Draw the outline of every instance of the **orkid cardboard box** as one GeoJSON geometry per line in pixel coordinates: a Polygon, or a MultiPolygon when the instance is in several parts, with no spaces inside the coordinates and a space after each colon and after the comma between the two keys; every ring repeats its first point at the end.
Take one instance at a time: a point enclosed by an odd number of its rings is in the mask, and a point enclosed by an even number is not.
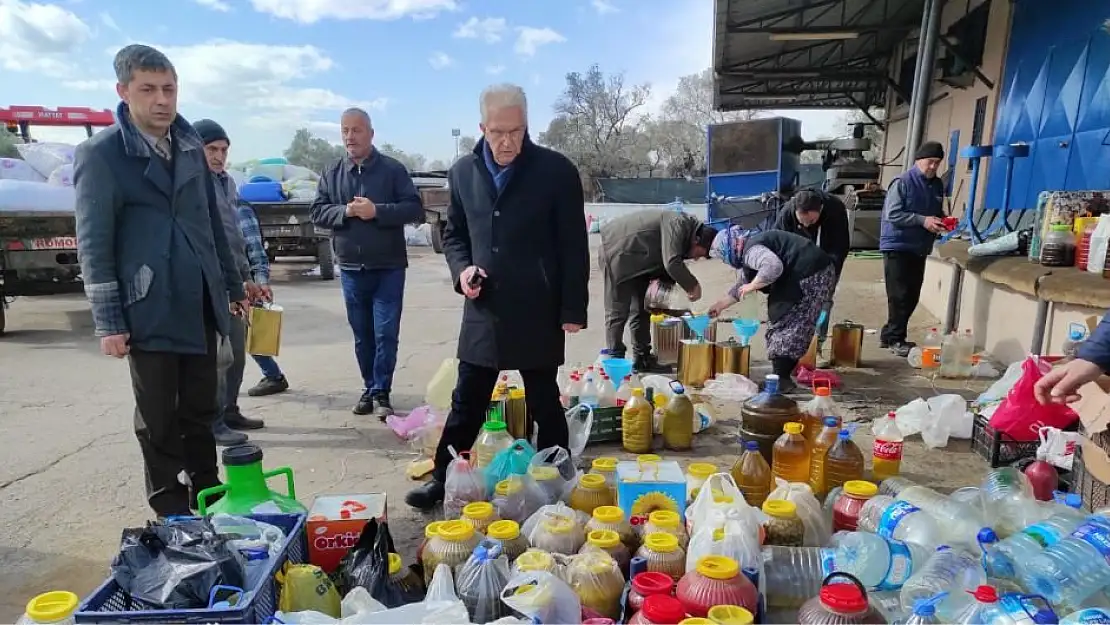
{"type": "Polygon", "coordinates": [[[386,520],[386,494],[362,494],[360,495],[323,495],[316,497],[309,512],[306,527],[309,551],[309,562],[322,568],[326,573],[334,572],[342,558],[357,542],[367,522],[372,518],[380,522],[386,520]]]}

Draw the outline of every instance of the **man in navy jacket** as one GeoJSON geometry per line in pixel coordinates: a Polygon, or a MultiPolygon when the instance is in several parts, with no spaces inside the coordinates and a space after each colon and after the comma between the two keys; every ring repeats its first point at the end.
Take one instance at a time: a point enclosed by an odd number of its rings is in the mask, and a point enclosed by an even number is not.
{"type": "Polygon", "coordinates": [[[392,413],[390,395],[397,354],[406,269],[408,265],[404,226],[424,220],[423,206],[409,172],[400,162],[375,150],[372,144],[374,133],[369,115],[361,109],[351,107],[341,115],[341,129],[347,154],[322,173],[310,215],[316,225],[332,230],[332,243],[339,267],[348,320],[354,335],[356,356],[363,382],[363,392],[352,412],[359,415],[374,413],[381,421],[392,413]]]}
{"type": "Polygon", "coordinates": [[[1064,365],[1056,367],[1039,380],[1035,387],[1035,393],[1040,403],[1069,403],[1079,399],[1077,392],[1080,387],[1089,382],[1093,381],[1110,372],[1110,311],[1103,318],[1092,335],[1082,343],[1078,351],[1077,358],[1064,365]]]}

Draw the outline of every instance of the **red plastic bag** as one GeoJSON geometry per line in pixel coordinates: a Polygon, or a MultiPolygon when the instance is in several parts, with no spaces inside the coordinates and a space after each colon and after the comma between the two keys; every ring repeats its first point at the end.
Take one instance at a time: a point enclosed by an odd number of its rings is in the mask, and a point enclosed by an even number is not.
{"type": "Polygon", "coordinates": [[[1040,427],[1049,426],[1064,429],[1079,419],[1077,413],[1067,405],[1059,404],[1039,404],[1034,395],[1034,386],[1051,368],[1050,364],[1034,357],[1027,357],[1022,364],[1022,375],[999,405],[989,420],[990,427],[1007,435],[1017,441],[1038,441],[1040,427]]]}

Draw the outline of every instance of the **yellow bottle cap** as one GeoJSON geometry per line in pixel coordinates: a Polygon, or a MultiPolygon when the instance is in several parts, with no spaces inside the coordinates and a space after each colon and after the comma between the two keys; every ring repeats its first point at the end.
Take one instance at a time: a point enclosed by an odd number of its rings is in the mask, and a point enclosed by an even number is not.
{"type": "Polygon", "coordinates": [[[637,463],[657,463],[662,461],[662,457],[656,454],[642,454],[637,456],[637,463]]]}
{"type": "Polygon", "coordinates": [[[574,529],[575,525],[574,520],[568,517],[555,515],[548,518],[542,522],[542,527],[549,532],[557,534],[564,534],[569,533],[574,529]]]}
{"type": "Polygon", "coordinates": [[[717,555],[707,555],[698,560],[696,567],[696,571],[700,574],[711,579],[720,580],[726,580],[735,578],[740,572],[739,564],[736,560],[728,557],[717,555]]]}
{"type": "Polygon", "coordinates": [[[489,538],[500,540],[512,540],[520,537],[520,528],[518,522],[511,520],[501,520],[491,523],[487,529],[487,534],[489,538]]]}
{"type": "Polygon", "coordinates": [[[651,314],[650,317],[650,322],[655,323],[661,323],[666,319],[666,315],[660,314],[651,314]]]}
{"type": "Polygon", "coordinates": [[[523,489],[523,484],[519,477],[514,478],[508,478],[497,483],[495,487],[495,495],[506,496],[515,494],[519,492],[523,489]]]}
{"type": "Polygon", "coordinates": [[[620,537],[617,532],[610,530],[592,530],[587,536],[587,542],[592,545],[604,549],[608,549],[616,547],[621,543],[620,537]]]}
{"type": "Polygon", "coordinates": [[[60,621],[69,617],[76,612],[80,600],[76,594],[66,591],[50,591],[33,597],[26,605],[25,612],[33,620],[40,623],[46,623],[60,621]]]}
{"type": "Polygon", "coordinates": [[[462,510],[462,516],[468,519],[477,520],[484,520],[493,516],[494,512],[494,508],[492,504],[488,502],[472,502],[464,506],[462,510]]]}
{"type": "Polygon", "coordinates": [[[647,521],[658,527],[670,529],[677,529],[680,525],[681,519],[678,513],[670,510],[657,510],[650,513],[647,521]]]}
{"type": "Polygon", "coordinates": [[[515,564],[518,570],[524,572],[545,571],[552,570],[554,563],[552,556],[548,553],[541,550],[529,549],[522,554],[516,559],[515,564]]]}
{"type": "Polygon", "coordinates": [[[871,482],[863,480],[852,480],[844,483],[844,492],[852,496],[869,498],[878,494],[879,490],[877,485],[871,482]]]}
{"type": "Polygon", "coordinates": [[[616,470],[618,462],[617,458],[611,457],[600,457],[593,460],[591,464],[591,469],[595,471],[606,472],[612,472],[616,470]]]}
{"type": "Polygon", "coordinates": [[[691,463],[687,469],[688,474],[697,478],[707,478],[717,472],[717,468],[716,465],[709,463],[691,463]]]}
{"type": "Polygon", "coordinates": [[[591,490],[607,489],[607,485],[604,476],[596,474],[584,474],[579,480],[579,486],[586,489],[591,490]]]}
{"type": "Polygon", "coordinates": [[[789,422],[784,425],[784,432],[791,434],[801,434],[804,428],[803,424],[796,422],[789,422]]]}
{"type": "Polygon", "coordinates": [[[720,541],[724,539],[725,533],[723,528],[716,528],[713,532],[712,537],[713,541],[720,541]]]}
{"type": "Polygon", "coordinates": [[[742,607],[733,605],[718,605],[709,609],[707,613],[708,618],[714,623],[721,625],[752,625],[754,622],[754,616],[750,611],[742,607]]]}
{"type": "Polygon", "coordinates": [[[525,389],[514,388],[509,391],[509,398],[512,400],[516,400],[525,399],[525,389]]]}
{"type": "Polygon", "coordinates": [[[389,575],[395,575],[400,572],[402,565],[402,559],[400,555],[396,553],[390,553],[388,557],[389,561],[389,575]]]}
{"type": "Polygon", "coordinates": [[[466,521],[458,520],[443,521],[439,528],[438,535],[440,538],[449,542],[462,542],[468,540],[473,537],[475,531],[472,525],[466,521]]]}
{"type": "Polygon", "coordinates": [[[624,513],[622,509],[616,506],[599,506],[594,509],[591,517],[599,522],[611,524],[620,522],[624,517],[624,513]]]}
{"type": "Polygon", "coordinates": [[[762,511],[767,514],[776,518],[787,519],[795,518],[797,515],[797,509],[796,504],[790,501],[782,500],[766,500],[762,507],[762,511]]]}
{"type": "Polygon", "coordinates": [[[667,403],[666,397],[661,394],[653,396],[653,403],[656,408],[664,408],[667,403]]]}
{"type": "Polygon", "coordinates": [[[429,539],[436,535],[439,531],[439,527],[442,525],[443,521],[435,521],[426,525],[425,530],[425,538],[429,539]]]}
{"type": "Polygon", "coordinates": [[[656,532],[645,535],[643,545],[649,549],[661,553],[670,553],[679,549],[679,543],[677,537],[671,534],[663,532],[656,532]]]}
{"type": "Polygon", "coordinates": [[[689,617],[679,622],[679,625],[715,625],[714,622],[707,618],[699,617],[689,617]]]}
{"type": "Polygon", "coordinates": [[[644,394],[644,389],[637,387],[633,387],[630,392],[632,397],[642,397],[644,394]]]}

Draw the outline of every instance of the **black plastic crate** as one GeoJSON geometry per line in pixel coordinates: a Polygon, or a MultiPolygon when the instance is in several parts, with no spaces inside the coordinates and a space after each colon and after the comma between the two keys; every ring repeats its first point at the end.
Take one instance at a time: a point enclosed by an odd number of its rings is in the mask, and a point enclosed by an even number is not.
{"type": "Polygon", "coordinates": [[[972,438],[972,449],[994,468],[1010,465],[1023,459],[1035,457],[1039,441],[1018,441],[1006,434],[995,430],[989,426],[988,418],[976,413],[974,420],[972,438]]]}
{"type": "Polygon", "coordinates": [[[592,425],[587,444],[595,444],[613,442],[620,442],[622,438],[622,424],[621,420],[622,412],[622,407],[594,408],[592,425]]]}

